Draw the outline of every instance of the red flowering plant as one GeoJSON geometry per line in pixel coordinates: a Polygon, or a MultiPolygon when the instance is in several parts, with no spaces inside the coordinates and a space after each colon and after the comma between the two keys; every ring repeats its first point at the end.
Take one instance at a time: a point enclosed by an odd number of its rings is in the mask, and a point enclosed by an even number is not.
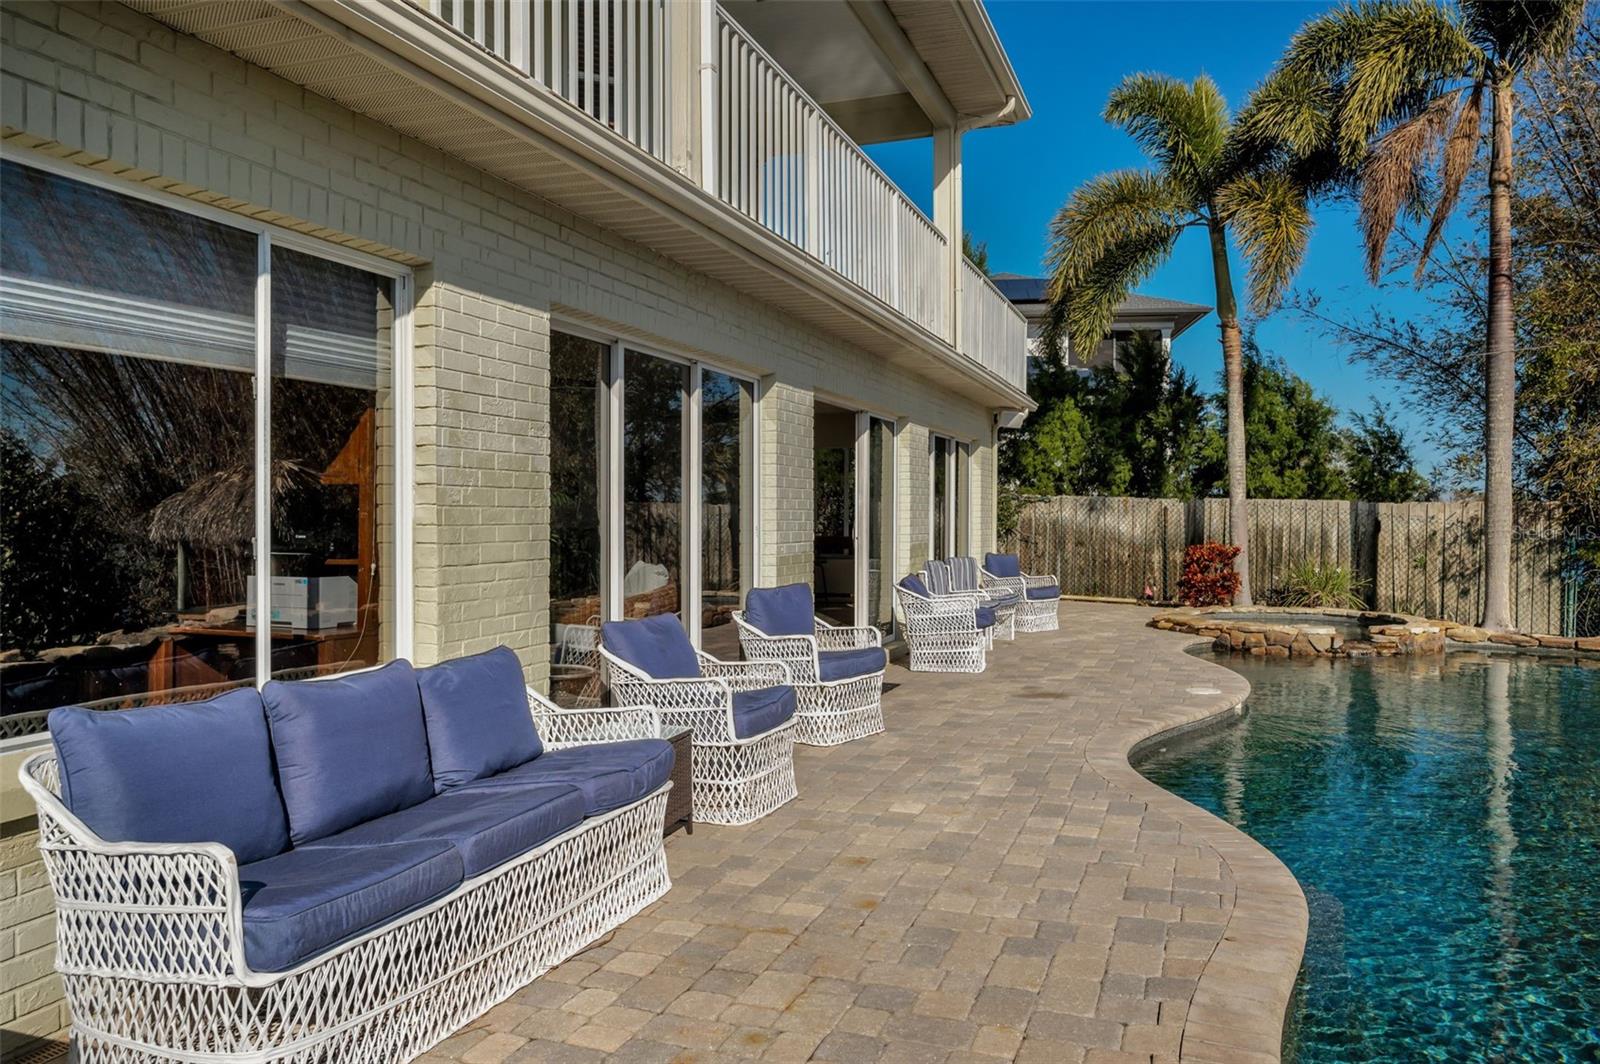
{"type": "Polygon", "coordinates": [[[1183,604],[1189,606],[1229,605],[1240,587],[1240,578],[1234,567],[1234,561],[1239,552],[1238,546],[1209,541],[1190,545],[1185,550],[1184,565],[1179,581],[1179,596],[1183,604]]]}

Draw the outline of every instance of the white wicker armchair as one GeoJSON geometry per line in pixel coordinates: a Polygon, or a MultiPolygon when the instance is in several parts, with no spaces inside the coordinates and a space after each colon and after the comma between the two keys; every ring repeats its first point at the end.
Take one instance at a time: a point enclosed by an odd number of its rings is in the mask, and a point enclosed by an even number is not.
{"type": "Polygon", "coordinates": [[[219,843],[150,843],[105,841],[68,810],[60,798],[56,755],[48,750],[26,759],[20,774],[22,786],[37,806],[41,852],[56,903],[56,966],[69,1004],[76,1060],[85,1062],[184,1061],[385,1064],[412,1059],[663,896],[670,886],[661,838],[667,787],[631,804],[594,818],[501,865],[463,882],[450,893],[283,971],[255,971],[247,961],[243,920],[245,889],[233,851],[219,843]]]}
{"type": "Polygon", "coordinates": [[[692,649],[699,666],[699,676],[656,678],[621,657],[603,642],[600,652],[608,683],[617,701],[652,707],[664,728],[691,728],[694,817],[697,823],[739,825],[751,823],[797,797],[793,758],[795,721],[792,717],[764,732],[740,737],[734,715],[734,693],[791,685],[790,669],[780,661],[729,663],[692,649]]]}
{"type": "Polygon", "coordinates": [[[978,610],[985,607],[976,594],[930,595],[919,577],[911,576],[895,585],[895,594],[902,626],[910,651],[909,667],[913,671],[982,673],[986,666],[986,652],[991,642],[987,631],[978,625],[978,610]],[[906,587],[907,583],[915,581],[915,587],[906,587]]]}
{"type": "Polygon", "coordinates": [[[796,741],[810,746],[838,745],[884,731],[881,698],[887,657],[882,650],[882,633],[872,626],[837,626],[814,614],[810,587],[800,584],[752,590],[747,596],[746,610],[733,612],[744,657],[750,661],[782,661],[788,667],[798,700],[796,741]],[[770,630],[789,630],[776,635],[770,630]]]}
{"type": "Polygon", "coordinates": [[[945,598],[962,596],[975,597],[977,604],[989,607],[994,611],[995,623],[985,630],[991,647],[995,639],[1011,640],[1015,638],[1015,619],[1019,598],[1005,589],[986,590],[980,585],[977,562],[967,559],[951,559],[946,561],[930,560],[924,566],[923,577],[929,592],[933,598],[945,598]],[[963,567],[962,562],[971,564],[963,567]]]}
{"type": "Polygon", "coordinates": [[[1058,577],[1051,575],[1033,575],[1021,573],[1018,555],[989,553],[985,556],[984,565],[981,571],[982,583],[985,588],[1001,588],[1014,592],[1019,600],[1016,615],[1016,628],[1023,632],[1056,631],[1059,627],[1060,587],[1058,577]]]}

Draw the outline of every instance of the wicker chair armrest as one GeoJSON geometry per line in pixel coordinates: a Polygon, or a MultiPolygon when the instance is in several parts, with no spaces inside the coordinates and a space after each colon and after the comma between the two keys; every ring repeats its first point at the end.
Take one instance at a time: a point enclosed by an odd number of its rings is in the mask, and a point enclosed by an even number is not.
{"type": "Polygon", "coordinates": [[[985,589],[994,588],[1014,591],[1020,594],[1026,586],[1026,580],[1024,576],[1009,577],[997,576],[984,569],[981,573],[981,584],[985,589]]]}
{"type": "Polygon", "coordinates": [[[578,709],[551,707],[530,690],[530,706],[536,728],[544,745],[553,749],[569,746],[662,737],[660,715],[650,706],[607,707],[578,709]]]}
{"type": "Polygon", "coordinates": [[[944,620],[965,621],[967,625],[976,631],[976,604],[969,600],[952,600],[946,596],[934,600],[912,599],[902,604],[908,623],[915,624],[926,621],[944,620]]]}
{"type": "Polygon", "coordinates": [[[49,870],[57,907],[56,968],[59,973],[208,984],[247,973],[242,928],[242,895],[234,852],[221,843],[159,843],[105,840],[75,817],[41,780],[45,761],[54,762],[53,754],[41,753],[26,760],[19,775],[24,789],[35,802],[39,816],[39,847],[49,870]]]}
{"type": "Polygon", "coordinates": [[[817,617],[816,637],[819,650],[841,650],[882,647],[882,632],[874,626],[849,626],[833,625],[817,617]]]}
{"type": "Polygon", "coordinates": [[[1033,587],[1060,586],[1058,577],[1048,574],[1023,574],[1022,579],[1027,587],[1033,587]]]}
{"type": "Polygon", "coordinates": [[[701,652],[699,657],[703,675],[722,681],[733,691],[745,691],[789,684],[793,682],[792,671],[785,662],[776,660],[764,661],[726,662],[701,652]]]}

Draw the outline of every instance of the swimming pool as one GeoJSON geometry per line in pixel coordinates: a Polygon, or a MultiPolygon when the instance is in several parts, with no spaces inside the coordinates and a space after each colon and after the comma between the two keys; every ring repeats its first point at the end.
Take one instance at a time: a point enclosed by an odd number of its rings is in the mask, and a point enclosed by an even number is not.
{"type": "Polygon", "coordinates": [[[1253,685],[1247,713],[1236,725],[1154,746],[1136,765],[1146,777],[1245,830],[1281,858],[1303,886],[1310,910],[1310,933],[1285,1056],[1305,1064],[1368,1061],[1600,1061],[1600,668],[1454,651],[1433,657],[1369,661],[1222,659],[1253,685]]]}

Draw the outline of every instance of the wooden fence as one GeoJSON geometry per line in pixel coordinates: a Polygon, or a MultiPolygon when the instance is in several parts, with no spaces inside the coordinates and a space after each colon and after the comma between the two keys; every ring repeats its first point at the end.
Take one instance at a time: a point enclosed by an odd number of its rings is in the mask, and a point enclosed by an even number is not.
{"type": "MultiPolygon", "coordinates": [[[[1249,500],[1248,505],[1252,588],[1257,602],[1270,602],[1294,566],[1305,562],[1349,568],[1361,580],[1369,606],[1472,623],[1482,615],[1482,507],[1477,500],[1430,503],[1381,503],[1329,500],[1249,500]]],[[[1024,571],[1058,573],[1067,594],[1128,598],[1144,598],[1147,587],[1158,601],[1176,601],[1184,548],[1194,542],[1231,540],[1226,499],[1187,500],[1091,497],[1024,498],[1011,544],[1021,554],[1024,571]]],[[[1530,509],[1520,513],[1513,548],[1513,621],[1521,631],[1565,633],[1574,626],[1567,545],[1561,529],[1546,512],[1530,509]]]]}

